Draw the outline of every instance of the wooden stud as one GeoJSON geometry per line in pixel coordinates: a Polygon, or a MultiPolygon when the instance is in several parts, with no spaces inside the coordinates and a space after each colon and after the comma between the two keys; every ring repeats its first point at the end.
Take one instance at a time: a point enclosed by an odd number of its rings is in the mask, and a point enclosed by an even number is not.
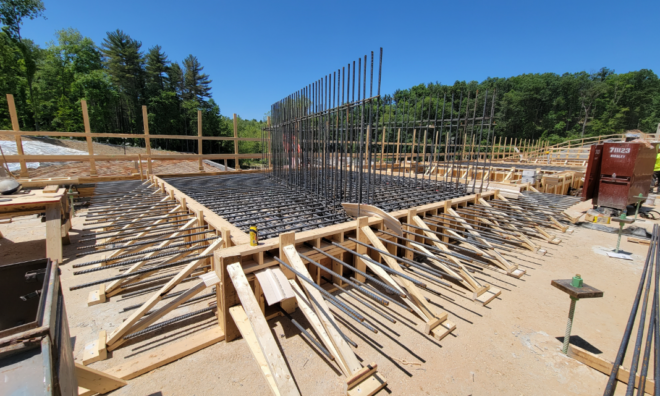
{"type": "MultiPolygon", "coordinates": [[[[197,114],[198,120],[198,153],[200,156],[203,155],[203,142],[202,138],[203,134],[202,125],[202,114],[201,110],[198,110],[197,114]]],[[[200,158],[198,161],[199,171],[204,172],[203,160],[200,158]]]]}
{"type": "Polygon", "coordinates": [[[143,105],[142,110],[143,121],[145,145],[147,156],[147,171],[149,175],[153,175],[153,172],[151,160],[151,149],[149,133],[148,114],[147,110],[147,106],[143,105]]]}
{"type": "MultiPolygon", "coordinates": [[[[362,227],[368,226],[368,217],[362,217],[357,218],[356,239],[361,242],[365,243],[369,243],[368,239],[362,231],[362,227]]],[[[366,262],[362,258],[356,257],[355,260],[355,264],[357,269],[365,273],[367,267],[366,262]]],[[[360,254],[367,254],[368,248],[362,245],[357,244],[355,248],[356,252],[360,254]]],[[[355,273],[355,278],[361,282],[365,282],[366,278],[362,275],[358,273],[355,273]]]]}
{"type": "Polygon", "coordinates": [[[218,318],[219,324],[225,335],[225,342],[232,341],[240,336],[240,332],[234,320],[229,313],[229,308],[241,302],[227,269],[229,265],[237,263],[240,265],[241,259],[239,254],[234,256],[220,256],[219,262],[215,269],[216,274],[220,277],[220,286],[216,288],[217,303],[218,309],[218,318]]]}
{"type": "MultiPolygon", "coordinates": [[[[22,142],[21,135],[15,135],[15,142],[17,147],[17,151],[19,158],[20,168],[20,177],[28,178],[29,176],[25,159],[20,158],[25,155],[24,154],[22,142]]],[[[20,132],[20,129],[13,94],[6,94],[12,126],[12,130],[15,131],[20,132]]]]}
{"type": "MultiPolygon", "coordinates": [[[[273,336],[271,330],[251,289],[240,263],[235,263],[227,266],[227,270],[241,303],[244,314],[249,323],[261,351],[266,362],[270,373],[276,384],[280,395],[299,395],[298,390],[285,361],[273,336]]],[[[237,320],[237,313],[240,317],[240,313],[235,310],[231,313],[236,324],[237,320]]]]}
{"type": "MultiPolygon", "coordinates": [[[[279,258],[284,262],[290,265],[284,253],[283,248],[288,245],[295,245],[295,232],[284,233],[279,235],[279,258]]],[[[282,271],[288,279],[293,279],[294,275],[292,271],[280,264],[279,266],[282,271]]]]}
{"type": "Polygon", "coordinates": [[[126,381],[101,371],[93,369],[75,362],[75,373],[77,381],[79,387],[91,390],[95,393],[104,394],[124,386],[128,384],[126,381]]]}
{"type": "Polygon", "coordinates": [[[91,129],[88,112],[87,102],[83,99],[81,102],[82,111],[85,133],[87,145],[88,152],[90,156],[90,177],[98,176],[94,158],[93,160],[94,153],[93,150],[93,143],[91,135],[91,129]]]}
{"type": "MultiPolygon", "coordinates": [[[[334,317],[327,304],[318,290],[304,281],[300,280],[306,295],[309,300],[316,301],[316,304],[311,304],[313,309],[320,320],[325,330],[328,334],[337,351],[337,357],[349,371],[345,375],[350,376],[362,368],[350,346],[337,331],[334,326],[330,321],[334,321],[334,317]]],[[[307,270],[296,250],[294,245],[288,245],[283,248],[285,255],[288,259],[291,266],[307,278],[312,278],[307,270]]]]}
{"type": "Polygon", "coordinates": [[[56,260],[61,263],[63,258],[62,251],[61,212],[61,204],[59,202],[46,205],[46,256],[52,260],[56,260]]]}
{"type": "Polygon", "coordinates": [[[238,133],[237,116],[235,112],[233,115],[234,143],[235,164],[235,168],[236,172],[241,170],[239,160],[239,148],[238,133]]]}

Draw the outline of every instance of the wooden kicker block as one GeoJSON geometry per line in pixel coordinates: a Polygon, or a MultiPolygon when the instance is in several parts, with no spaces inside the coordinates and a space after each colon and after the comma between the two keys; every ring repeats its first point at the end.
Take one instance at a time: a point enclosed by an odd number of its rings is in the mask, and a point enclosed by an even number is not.
{"type": "Polygon", "coordinates": [[[520,279],[526,272],[525,270],[517,269],[516,269],[513,271],[506,274],[515,278],[520,279]]]}
{"type": "Polygon", "coordinates": [[[48,185],[43,189],[43,193],[57,193],[58,189],[59,189],[59,185],[48,185]]]}
{"type": "Polygon", "coordinates": [[[98,290],[93,291],[89,293],[87,303],[88,306],[91,306],[106,302],[105,284],[102,284],[98,290]]]}
{"type": "Polygon", "coordinates": [[[82,364],[86,366],[97,361],[105,360],[107,356],[106,342],[107,334],[105,330],[101,330],[98,339],[86,345],[84,350],[82,364]]]}
{"type": "Polygon", "coordinates": [[[501,294],[501,290],[496,288],[491,288],[487,290],[481,294],[475,297],[474,300],[482,304],[482,306],[485,306],[501,294]]]}
{"type": "Polygon", "coordinates": [[[381,374],[377,372],[377,364],[372,363],[354,373],[351,377],[347,379],[346,386],[346,395],[351,396],[370,396],[376,394],[381,389],[387,385],[387,380],[381,374]]]}

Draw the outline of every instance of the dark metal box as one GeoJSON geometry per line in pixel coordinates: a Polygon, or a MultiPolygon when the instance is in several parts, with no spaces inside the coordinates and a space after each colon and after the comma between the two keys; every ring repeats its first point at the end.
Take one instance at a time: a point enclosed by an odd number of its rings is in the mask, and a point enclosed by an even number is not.
{"type": "Polygon", "coordinates": [[[0,348],[0,376],[2,380],[0,387],[0,395],[49,395],[54,396],[78,394],[78,389],[68,324],[59,278],[59,269],[56,262],[51,263],[49,258],[20,263],[0,265],[0,348]]]}

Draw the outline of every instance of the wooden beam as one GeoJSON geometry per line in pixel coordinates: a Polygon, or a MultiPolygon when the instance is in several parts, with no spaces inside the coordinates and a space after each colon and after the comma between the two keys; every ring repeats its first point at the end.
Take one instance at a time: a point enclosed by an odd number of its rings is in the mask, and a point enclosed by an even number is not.
{"type": "MultiPolygon", "coordinates": [[[[432,334],[435,338],[439,340],[443,338],[456,328],[455,324],[447,319],[448,315],[446,312],[435,312],[430,304],[413,283],[406,279],[398,276],[394,274],[390,276],[395,279],[400,286],[405,288],[408,293],[409,298],[403,300],[414,309],[427,324],[426,329],[427,334],[432,334]]],[[[387,252],[386,248],[369,227],[363,227],[362,230],[374,247],[387,252]]],[[[404,272],[396,260],[383,254],[382,258],[389,267],[398,272],[404,272]]]]}
{"type": "MultiPolygon", "coordinates": [[[[6,94],[8,105],[11,121],[13,131],[20,132],[20,128],[16,109],[13,94],[6,94]]],[[[15,139],[15,144],[16,142],[18,156],[23,156],[24,154],[21,136],[16,134],[15,139]]],[[[25,158],[20,160],[20,177],[29,177],[25,158]]]]}
{"type": "Polygon", "coordinates": [[[224,332],[226,342],[232,341],[240,336],[240,332],[235,322],[231,316],[229,311],[230,307],[240,303],[238,295],[227,269],[228,266],[235,263],[240,263],[241,260],[240,255],[220,256],[219,260],[215,260],[215,272],[220,278],[220,287],[216,287],[216,292],[218,311],[218,320],[220,327],[224,332]]]}
{"type": "Polygon", "coordinates": [[[61,213],[61,202],[46,205],[46,256],[52,260],[56,260],[61,263],[63,258],[62,251],[61,213]]]}
{"type": "Polygon", "coordinates": [[[110,392],[128,384],[126,381],[109,374],[83,365],[75,362],[75,373],[79,387],[85,388],[100,394],[104,394],[110,392]]]}
{"type": "MultiPolygon", "coordinates": [[[[349,370],[345,375],[349,376],[361,369],[362,367],[350,346],[337,331],[334,324],[330,321],[334,321],[334,317],[322,296],[318,290],[301,279],[299,279],[303,289],[315,312],[329,336],[337,351],[336,359],[342,361],[344,366],[349,370]]],[[[292,267],[308,279],[312,278],[297,252],[294,245],[286,245],[283,249],[286,256],[292,267]]]]}
{"type": "MultiPolygon", "coordinates": [[[[139,320],[165,296],[185,278],[189,276],[193,271],[208,260],[206,258],[196,260],[188,264],[182,269],[166,284],[158,291],[117,328],[109,335],[107,342],[109,350],[112,350],[112,345],[121,339],[130,329],[135,323],[139,320]]],[[[203,251],[200,256],[206,255],[214,251],[221,244],[222,239],[218,238],[203,251]]]]}
{"type": "Polygon", "coordinates": [[[142,108],[142,112],[145,144],[147,156],[147,169],[148,175],[153,175],[153,172],[151,160],[151,149],[149,133],[148,114],[147,110],[147,106],[143,105],[142,108]]]}
{"type": "Polygon", "coordinates": [[[90,156],[90,176],[97,176],[97,172],[95,162],[93,158],[94,154],[92,137],[91,136],[91,129],[88,112],[87,103],[85,99],[81,100],[81,104],[84,126],[88,152],[90,156]]]}
{"type": "MultiPolygon", "coordinates": [[[[198,110],[197,114],[198,120],[198,153],[201,157],[203,154],[203,142],[202,137],[203,133],[202,126],[202,114],[201,110],[198,110]]],[[[204,170],[203,161],[200,156],[200,158],[198,161],[199,171],[203,172],[204,170]]]]}
{"type": "Polygon", "coordinates": [[[281,394],[275,381],[263,351],[260,346],[257,338],[251,326],[248,318],[242,306],[241,305],[237,305],[229,308],[229,312],[233,320],[236,324],[243,338],[246,342],[248,347],[252,353],[264,376],[272,392],[275,396],[279,396],[281,394]]]}
{"type": "MultiPolygon", "coordinates": [[[[567,355],[572,358],[600,372],[609,376],[611,374],[613,367],[613,363],[605,360],[579,347],[570,344],[567,355]]],[[[617,372],[617,380],[627,384],[631,375],[630,371],[621,366],[617,372]]],[[[652,395],[654,392],[654,387],[655,383],[652,379],[646,378],[645,387],[645,392],[652,395]]],[[[639,389],[640,380],[640,376],[636,373],[634,387],[639,389]]]]}
{"type": "Polygon", "coordinates": [[[233,121],[234,143],[234,151],[235,167],[234,167],[236,171],[240,171],[241,170],[239,160],[239,147],[237,117],[236,113],[234,113],[233,116],[233,121]]]}
{"type": "MultiPolygon", "coordinates": [[[[270,328],[262,312],[239,262],[229,265],[227,269],[242,305],[242,307],[268,366],[268,368],[277,386],[278,392],[273,393],[284,395],[298,395],[300,394],[285,361],[273,336],[270,328]]],[[[240,316],[240,310],[234,310],[240,316]]],[[[233,320],[236,322],[236,315],[233,320]]]]}

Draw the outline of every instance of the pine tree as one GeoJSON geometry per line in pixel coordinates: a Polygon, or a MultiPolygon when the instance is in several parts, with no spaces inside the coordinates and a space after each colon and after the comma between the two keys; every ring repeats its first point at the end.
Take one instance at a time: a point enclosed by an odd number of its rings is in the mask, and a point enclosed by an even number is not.
{"type": "Polygon", "coordinates": [[[146,56],[147,85],[151,93],[154,92],[165,90],[168,83],[167,81],[170,61],[168,59],[167,55],[163,52],[160,45],[153,46],[155,47],[150,48],[146,56]]]}
{"type": "Polygon", "coordinates": [[[140,105],[145,102],[144,83],[144,58],[141,50],[141,42],[133,39],[127,34],[119,29],[113,32],[109,32],[102,44],[102,50],[106,67],[113,83],[120,94],[120,103],[119,114],[121,129],[133,130],[139,122],[138,115],[141,114],[140,105]]]}
{"type": "Polygon", "coordinates": [[[210,83],[212,82],[207,74],[202,73],[203,69],[196,56],[190,55],[183,61],[183,64],[185,69],[184,76],[184,87],[183,96],[184,100],[197,100],[200,104],[207,98],[211,98],[210,89],[211,91],[210,83]]]}

